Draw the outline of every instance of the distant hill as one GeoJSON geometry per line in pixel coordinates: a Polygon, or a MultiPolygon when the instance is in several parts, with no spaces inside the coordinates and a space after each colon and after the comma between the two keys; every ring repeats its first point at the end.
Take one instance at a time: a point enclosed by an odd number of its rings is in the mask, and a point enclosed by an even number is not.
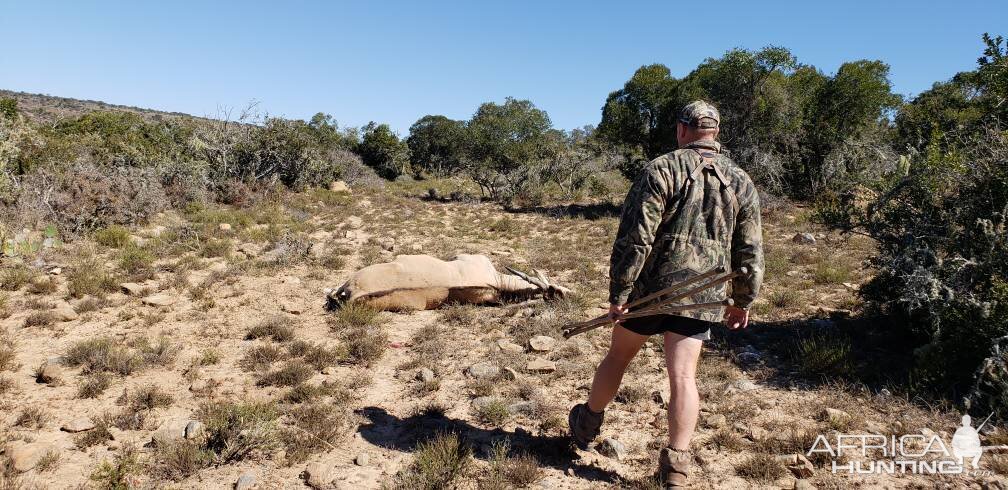
{"type": "Polygon", "coordinates": [[[90,112],[103,110],[107,111],[112,110],[133,112],[139,114],[147,119],[155,121],[165,118],[188,117],[195,117],[185,113],[160,111],[129,106],[112,104],[93,100],[84,100],[40,94],[25,93],[0,89],[0,98],[12,98],[17,101],[20,112],[33,121],[44,123],[49,123],[64,119],[76,117],[90,112]]]}

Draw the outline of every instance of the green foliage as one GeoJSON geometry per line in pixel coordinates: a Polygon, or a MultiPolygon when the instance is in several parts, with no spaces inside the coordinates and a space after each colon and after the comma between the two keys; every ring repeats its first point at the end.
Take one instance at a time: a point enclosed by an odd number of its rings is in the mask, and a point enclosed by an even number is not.
{"type": "Polygon", "coordinates": [[[410,163],[414,171],[425,171],[437,176],[452,175],[462,170],[465,159],[466,131],[465,122],[450,119],[440,115],[428,115],[419,119],[410,127],[409,136],[406,140],[409,149],[410,163]]]}
{"type": "Polygon", "coordinates": [[[795,194],[815,188],[823,181],[821,167],[827,156],[844,141],[858,138],[868,129],[881,130],[879,124],[899,100],[891,92],[886,64],[875,61],[858,61],[842,65],[833,77],[825,76],[813,67],[799,64],[789,50],[779,47],[769,47],[756,51],[733,49],[720,58],[707,59],[682,79],[674,78],[666,66],[656,64],[641,67],[621,89],[610,93],[604,107],[597,137],[621,148],[626,158],[622,171],[630,178],[648,160],[675,149],[677,116],[683,106],[693,99],[707,99],[718,107],[722,117],[720,139],[729,143],[735,160],[750,173],[756,182],[771,191],[789,191],[795,194]]]}
{"type": "Polygon", "coordinates": [[[91,475],[91,479],[100,488],[106,490],[128,490],[136,486],[137,474],[142,470],[139,451],[133,446],[125,446],[117,453],[111,461],[104,459],[91,475]]]}
{"type": "Polygon", "coordinates": [[[465,474],[472,464],[472,452],[470,448],[462,443],[456,433],[445,434],[441,433],[417,446],[413,456],[413,462],[404,470],[396,475],[395,488],[400,489],[434,490],[454,487],[465,474]]]}
{"type": "Polygon", "coordinates": [[[16,100],[12,98],[0,98],[0,117],[12,120],[16,118],[18,114],[18,105],[16,100]]]}
{"type": "Polygon", "coordinates": [[[372,168],[383,178],[392,179],[409,172],[409,166],[410,158],[408,145],[397,136],[387,124],[379,124],[371,122],[363,128],[363,137],[357,151],[366,165],[372,168]]]}
{"type": "Polygon", "coordinates": [[[130,235],[129,230],[122,226],[118,225],[110,225],[96,231],[93,235],[94,240],[101,245],[113,248],[120,248],[126,245],[130,240],[130,235]]]}
{"type": "Polygon", "coordinates": [[[796,343],[794,353],[799,370],[804,376],[843,376],[850,375],[852,370],[851,357],[852,348],[850,338],[832,333],[813,335],[799,339],[796,343]]]}

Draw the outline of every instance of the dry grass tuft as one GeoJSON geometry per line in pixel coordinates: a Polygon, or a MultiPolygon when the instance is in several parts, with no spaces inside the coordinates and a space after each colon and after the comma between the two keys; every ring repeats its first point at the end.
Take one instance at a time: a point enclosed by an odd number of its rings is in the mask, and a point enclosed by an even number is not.
{"type": "Polygon", "coordinates": [[[760,453],[751,456],[736,464],[735,467],[736,474],[747,479],[763,483],[771,483],[787,474],[787,470],[773,455],[760,453]]]}
{"type": "Polygon", "coordinates": [[[266,369],[273,363],[279,360],[283,357],[283,352],[279,347],[272,345],[261,345],[250,348],[239,362],[240,366],[247,371],[260,371],[266,369]]]}
{"type": "Polygon", "coordinates": [[[58,283],[54,277],[46,276],[38,277],[32,280],[27,290],[29,293],[39,295],[46,295],[55,293],[58,288],[58,283]]]}
{"type": "Polygon", "coordinates": [[[367,305],[356,302],[349,302],[339,307],[327,320],[332,330],[338,333],[349,329],[371,327],[376,325],[379,317],[379,311],[367,305]]]}
{"type": "Polygon", "coordinates": [[[24,321],[23,325],[25,328],[36,327],[48,327],[55,324],[55,317],[50,311],[35,311],[27,316],[24,321]]]}
{"type": "Polygon", "coordinates": [[[407,468],[396,475],[393,488],[405,490],[437,490],[455,487],[464,476],[472,464],[472,450],[461,442],[457,434],[451,433],[447,434],[441,433],[418,445],[413,457],[413,461],[407,468]]]}
{"type": "Polygon", "coordinates": [[[67,282],[70,295],[75,298],[81,298],[88,295],[101,298],[106,294],[116,291],[119,287],[116,278],[105,269],[103,261],[92,253],[86,253],[78,258],[68,269],[67,274],[67,282]]]}
{"type": "Polygon", "coordinates": [[[111,225],[94,232],[92,236],[95,242],[101,245],[111,248],[121,248],[129,244],[131,240],[129,230],[123,226],[117,225],[111,225]]]}
{"type": "Polygon", "coordinates": [[[473,407],[473,415],[481,423],[491,426],[498,427],[504,424],[511,416],[508,406],[501,399],[494,399],[484,403],[473,407]]]}
{"type": "Polygon", "coordinates": [[[48,472],[55,471],[59,466],[61,462],[61,453],[55,450],[49,450],[40,457],[34,469],[38,472],[48,472]]]}
{"type": "Polygon", "coordinates": [[[106,372],[125,376],[131,374],[143,364],[141,358],[128,349],[122,346],[115,340],[110,337],[101,337],[79,341],[71,346],[64,357],[65,363],[71,367],[82,366],[85,373],[106,372]]]}
{"type": "Polygon", "coordinates": [[[34,429],[42,429],[52,418],[51,414],[43,408],[36,406],[29,406],[22,410],[22,411],[14,421],[15,426],[34,429]]]}
{"type": "Polygon", "coordinates": [[[0,335],[0,371],[15,371],[20,368],[20,364],[16,362],[17,354],[15,341],[5,335],[0,335]]]}
{"type": "Polygon", "coordinates": [[[79,398],[96,398],[107,390],[111,386],[112,380],[112,376],[104,372],[97,372],[86,377],[80,382],[76,396],[79,398]]]}
{"type": "Polygon", "coordinates": [[[0,274],[0,289],[7,291],[15,291],[28,284],[31,279],[31,274],[29,270],[22,266],[17,266],[5,269],[0,274]]]}
{"type": "Polygon", "coordinates": [[[174,481],[179,481],[194,475],[202,469],[210,466],[215,455],[196,442],[182,439],[157,446],[150,469],[152,474],[161,478],[174,481]]]}
{"type": "Polygon", "coordinates": [[[263,338],[269,338],[276,342],[287,342],[293,340],[295,335],[294,326],[294,321],[289,317],[282,315],[274,315],[249,329],[245,337],[248,340],[263,338]]]}
{"type": "Polygon", "coordinates": [[[273,403],[238,403],[231,401],[220,401],[202,405],[197,412],[197,418],[205,424],[205,438],[204,448],[214,454],[214,463],[220,465],[264,454],[277,446],[276,421],[279,414],[273,403]]]}
{"type": "Polygon", "coordinates": [[[333,450],[338,442],[345,434],[350,422],[348,413],[345,407],[337,403],[312,403],[296,406],[286,413],[287,423],[285,429],[281,434],[281,438],[286,448],[288,461],[300,463],[306,460],[313,454],[333,450]]]}
{"type": "Polygon", "coordinates": [[[527,453],[521,453],[514,456],[510,455],[510,447],[507,441],[495,441],[490,450],[490,462],[487,474],[478,481],[478,489],[528,488],[543,479],[545,472],[536,459],[527,453]]]}
{"type": "Polygon", "coordinates": [[[112,460],[103,460],[89,478],[96,483],[99,488],[117,490],[133,488],[135,476],[142,471],[139,451],[135,446],[129,445],[118,451],[112,460]]]}
{"type": "Polygon", "coordinates": [[[371,326],[369,327],[353,327],[343,335],[343,342],[346,348],[347,355],[355,364],[370,365],[377,361],[381,358],[388,346],[388,336],[380,326],[371,326]]]}
{"type": "Polygon", "coordinates": [[[294,359],[286,362],[276,370],[266,372],[260,375],[257,381],[257,386],[294,386],[308,380],[316,372],[311,366],[300,360],[294,359]]]}

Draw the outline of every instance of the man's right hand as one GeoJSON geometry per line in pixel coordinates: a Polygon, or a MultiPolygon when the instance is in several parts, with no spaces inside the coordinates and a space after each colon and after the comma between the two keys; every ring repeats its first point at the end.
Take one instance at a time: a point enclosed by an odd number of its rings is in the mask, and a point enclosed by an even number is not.
{"type": "Polygon", "coordinates": [[[626,304],[622,305],[610,304],[609,311],[609,316],[610,320],[617,324],[621,322],[621,317],[629,311],[626,304]]]}

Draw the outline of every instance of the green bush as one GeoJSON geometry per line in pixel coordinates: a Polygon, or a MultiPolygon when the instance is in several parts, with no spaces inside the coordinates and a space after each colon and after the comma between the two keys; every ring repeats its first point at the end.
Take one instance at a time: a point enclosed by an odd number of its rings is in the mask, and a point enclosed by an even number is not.
{"type": "Polygon", "coordinates": [[[94,240],[101,245],[113,248],[120,248],[126,245],[130,240],[130,235],[129,230],[122,226],[118,225],[110,225],[96,231],[93,236],[94,240]]]}

